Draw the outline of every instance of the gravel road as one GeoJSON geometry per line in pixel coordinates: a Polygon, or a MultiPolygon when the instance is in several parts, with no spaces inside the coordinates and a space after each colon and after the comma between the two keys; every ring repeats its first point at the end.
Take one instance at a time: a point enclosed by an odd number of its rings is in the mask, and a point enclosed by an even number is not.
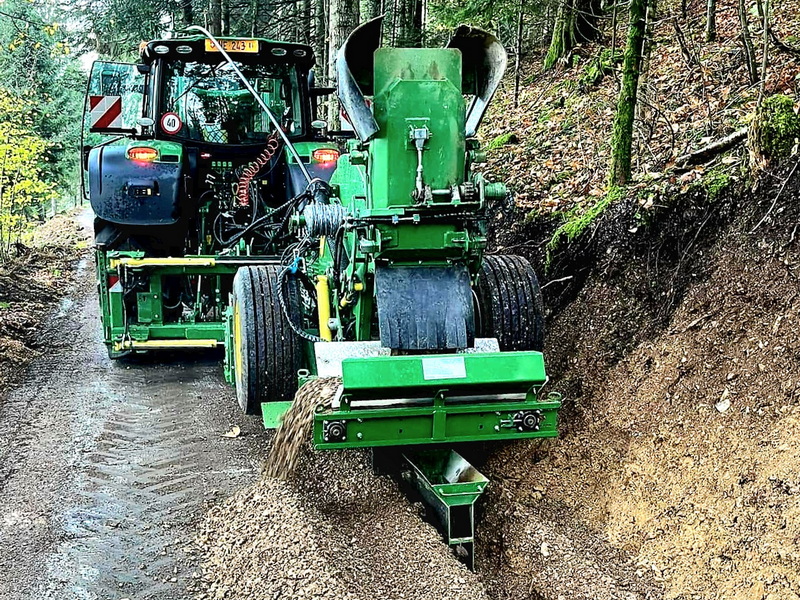
{"type": "Polygon", "coordinates": [[[257,478],[267,441],[257,421],[240,415],[231,392],[222,380],[219,354],[174,356],[158,362],[115,363],[107,359],[102,343],[91,261],[82,261],[73,291],[62,301],[59,310],[42,328],[49,349],[33,362],[16,387],[0,392],[0,598],[6,600],[175,599],[192,597],[186,590],[197,569],[197,558],[188,550],[194,524],[210,505],[257,478]],[[242,434],[236,439],[221,437],[237,424],[242,434]]]}
{"type": "Polygon", "coordinates": [[[21,376],[15,388],[0,391],[0,600],[177,600],[197,598],[321,598],[494,599],[655,600],[663,597],[661,586],[623,554],[610,547],[605,536],[573,520],[568,503],[562,507],[529,486],[525,475],[537,450],[521,443],[511,461],[500,451],[484,465],[492,481],[478,526],[478,574],[468,573],[390,478],[374,476],[366,453],[317,453],[301,466],[302,475],[290,483],[259,475],[270,444],[258,421],[242,415],[222,376],[220,354],[159,355],[148,360],[111,362],[102,344],[92,264],[85,259],[79,266],[76,281],[53,316],[41,328],[44,351],[21,376]],[[238,438],[224,437],[235,425],[241,429],[238,438]]]}

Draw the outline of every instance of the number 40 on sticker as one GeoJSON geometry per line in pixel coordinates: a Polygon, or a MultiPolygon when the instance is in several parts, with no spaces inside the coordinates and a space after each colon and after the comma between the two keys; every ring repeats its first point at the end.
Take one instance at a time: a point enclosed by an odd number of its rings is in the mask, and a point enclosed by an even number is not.
{"type": "Polygon", "coordinates": [[[160,122],[162,131],[170,136],[178,133],[182,127],[182,122],[178,114],[172,112],[168,112],[163,114],[160,122]]]}

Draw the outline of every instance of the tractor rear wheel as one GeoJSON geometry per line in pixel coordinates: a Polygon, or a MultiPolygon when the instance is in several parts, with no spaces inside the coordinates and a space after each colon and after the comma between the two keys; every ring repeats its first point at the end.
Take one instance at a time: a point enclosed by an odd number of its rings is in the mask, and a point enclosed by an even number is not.
{"type": "MultiPolygon", "coordinates": [[[[248,415],[261,415],[261,402],[292,400],[297,389],[297,374],[302,365],[302,352],[301,341],[286,321],[281,306],[280,274],[282,267],[274,265],[255,267],[251,266],[240,268],[234,277],[232,298],[233,320],[233,355],[236,396],[241,409],[248,415]]],[[[287,310],[297,320],[299,297],[297,282],[294,278],[288,278],[284,299],[287,310]]]]}
{"type": "Polygon", "coordinates": [[[478,337],[497,338],[501,350],[521,351],[526,350],[542,351],[544,344],[544,307],[540,286],[533,268],[527,259],[513,255],[493,255],[484,257],[475,287],[476,305],[476,333],[478,337]]]}

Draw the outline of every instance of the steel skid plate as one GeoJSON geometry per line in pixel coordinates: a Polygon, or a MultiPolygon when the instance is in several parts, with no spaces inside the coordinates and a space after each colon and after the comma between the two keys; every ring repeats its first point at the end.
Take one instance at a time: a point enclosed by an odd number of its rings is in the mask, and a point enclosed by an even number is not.
{"type": "Polygon", "coordinates": [[[475,514],[474,505],[489,484],[489,480],[459,454],[451,449],[446,448],[431,448],[404,453],[403,458],[409,469],[409,479],[417,489],[423,499],[432,509],[444,537],[459,559],[474,571],[475,514]]]}

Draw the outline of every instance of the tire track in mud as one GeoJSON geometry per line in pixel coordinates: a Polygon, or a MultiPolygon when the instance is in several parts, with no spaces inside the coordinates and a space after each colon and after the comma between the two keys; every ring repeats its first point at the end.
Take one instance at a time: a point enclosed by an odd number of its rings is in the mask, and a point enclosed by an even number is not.
{"type": "Polygon", "coordinates": [[[241,416],[230,391],[222,381],[219,355],[160,356],[156,359],[113,363],[105,357],[89,265],[83,264],[72,299],[44,327],[50,348],[32,364],[19,385],[0,400],[0,597],[6,600],[180,599],[189,597],[186,588],[196,567],[195,557],[186,551],[196,520],[212,502],[255,479],[266,439],[256,421],[241,416]],[[236,423],[243,433],[237,440],[220,437],[236,423]]]}

